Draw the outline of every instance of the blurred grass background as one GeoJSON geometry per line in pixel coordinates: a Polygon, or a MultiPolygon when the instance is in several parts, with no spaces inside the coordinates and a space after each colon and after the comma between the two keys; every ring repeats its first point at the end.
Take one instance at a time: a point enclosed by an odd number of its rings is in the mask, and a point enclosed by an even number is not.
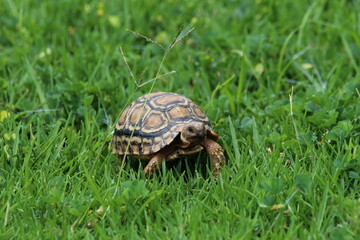
{"type": "Polygon", "coordinates": [[[360,6],[356,1],[336,0],[300,1],[249,0],[239,1],[127,1],[60,1],[0,0],[0,165],[0,237],[4,239],[62,238],[187,239],[255,239],[356,239],[360,234],[359,176],[360,172],[359,136],[360,96],[359,64],[360,60],[360,6]],[[193,161],[179,161],[174,168],[164,168],[153,180],[146,179],[139,169],[130,167],[119,173],[115,157],[108,150],[114,124],[122,110],[130,101],[150,91],[155,90],[177,92],[190,98],[206,111],[216,132],[222,137],[220,142],[226,151],[228,163],[217,185],[204,170],[206,155],[201,154],[193,161]],[[168,52],[163,63],[164,51],[152,43],[130,33],[127,29],[146,35],[164,46],[169,46],[181,25],[186,31],[195,28],[188,36],[168,52]],[[120,51],[121,47],[136,79],[142,79],[143,83],[157,75],[177,71],[139,88],[130,76],[120,51]],[[186,165],[189,171],[180,171],[186,165]]]}

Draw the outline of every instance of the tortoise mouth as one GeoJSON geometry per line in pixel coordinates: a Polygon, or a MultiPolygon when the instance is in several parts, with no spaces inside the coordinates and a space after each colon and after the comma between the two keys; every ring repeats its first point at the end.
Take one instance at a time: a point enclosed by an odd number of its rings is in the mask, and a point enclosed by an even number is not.
{"type": "Polygon", "coordinates": [[[202,135],[197,135],[189,137],[189,139],[194,140],[201,140],[205,138],[205,134],[200,134],[202,135]]]}

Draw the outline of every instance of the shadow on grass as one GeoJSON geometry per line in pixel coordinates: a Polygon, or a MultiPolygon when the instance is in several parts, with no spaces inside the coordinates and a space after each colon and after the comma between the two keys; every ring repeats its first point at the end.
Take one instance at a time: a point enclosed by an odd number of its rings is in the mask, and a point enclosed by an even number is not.
{"type": "MultiPolygon", "coordinates": [[[[194,155],[183,158],[176,159],[171,161],[167,161],[161,166],[155,174],[160,180],[163,176],[162,172],[164,172],[164,170],[166,174],[172,174],[175,179],[183,178],[186,182],[190,181],[195,178],[200,177],[207,179],[211,176],[211,162],[209,158],[206,153],[199,153],[194,155]]],[[[127,157],[127,162],[124,171],[130,171],[130,169],[136,172],[142,172],[145,167],[148,164],[149,160],[145,160],[129,157],[127,157]]],[[[117,161],[117,169],[120,169],[120,166],[117,161]]],[[[142,178],[146,177],[142,174],[142,178]]]]}

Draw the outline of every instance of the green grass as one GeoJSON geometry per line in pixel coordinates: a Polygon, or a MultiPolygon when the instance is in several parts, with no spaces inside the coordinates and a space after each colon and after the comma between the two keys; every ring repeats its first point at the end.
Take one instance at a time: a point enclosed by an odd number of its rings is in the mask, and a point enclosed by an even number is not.
{"type": "Polygon", "coordinates": [[[360,147],[360,6],[355,0],[293,1],[250,0],[238,1],[95,1],[60,1],[0,0],[0,239],[114,239],[359,239],[360,231],[360,147]],[[209,175],[209,162],[205,154],[164,167],[153,179],[146,179],[142,173],[143,166],[135,160],[124,171],[118,172],[116,158],[109,149],[114,124],[127,103],[151,90],[172,91],[188,96],[206,111],[216,132],[221,136],[220,144],[224,147],[228,162],[217,183],[209,175]],[[169,45],[181,26],[196,29],[168,52],[164,60],[164,50],[125,30],[130,29],[150,37],[165,46],[169,45]],[[172,71],[177,71],[139,88],[131,77],[123,60],[121,46],[136,80],[142,79],[141,83],[172,71]]]}

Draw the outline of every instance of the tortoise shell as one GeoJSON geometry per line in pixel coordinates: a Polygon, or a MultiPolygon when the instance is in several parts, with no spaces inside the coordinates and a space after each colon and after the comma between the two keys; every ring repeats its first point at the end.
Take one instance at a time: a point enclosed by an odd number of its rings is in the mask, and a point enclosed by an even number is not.
{"type": "MultiPolygon", "coordinates": [[[[200,122],[204,124],[207,131],[208,137],[217,140],[218,136],[213,132],[208,118],[200,108],[189,99],[179,94],[164,92],[158,92],[145,95],[132,102],[123,112],[118,121],[114,133],[113,138],[114,146],[112,152],[120,155],[131,155],[143,158],[149,158],[166,146],[172,143],[186,125],[193,122],[200,122]]],[[[168,157],[172,159],[185,155],[200,151],[204,148],[199,145],[187,149],[183,149],[179,152],[168,157]]]]}

